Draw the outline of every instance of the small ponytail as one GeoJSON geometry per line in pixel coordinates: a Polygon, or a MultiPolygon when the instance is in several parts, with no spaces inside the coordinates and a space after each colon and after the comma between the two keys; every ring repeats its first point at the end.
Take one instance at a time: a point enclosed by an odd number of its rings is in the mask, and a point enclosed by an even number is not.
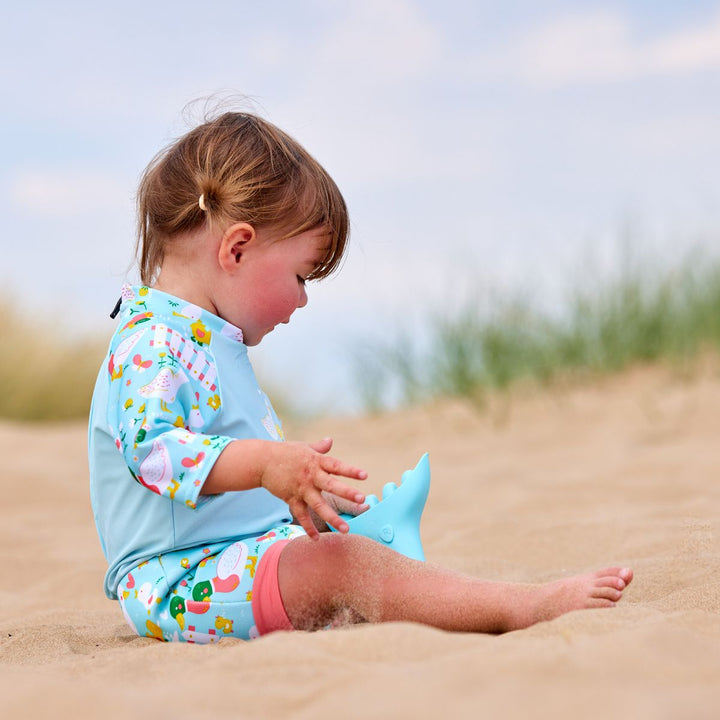
{"type": "Polygon", "coordinates": [[[162,151],[152,160],[141,177],[137,196],[138,218],[137,252],[142,283],[152,284],[174,237],[198,229],[208,222],[221,229],[235,222],[245,221],[256,227],[275,227],[286,238],[319,227],[327,228],[330,250],[320,266],[310,276],[310,280],[325,277],[338,268],[343,258],[349,234],[349,220],[344,199],[331,177],[299,143],[270,123],[252,114],[228,112],[195,128],[162,151]]]}

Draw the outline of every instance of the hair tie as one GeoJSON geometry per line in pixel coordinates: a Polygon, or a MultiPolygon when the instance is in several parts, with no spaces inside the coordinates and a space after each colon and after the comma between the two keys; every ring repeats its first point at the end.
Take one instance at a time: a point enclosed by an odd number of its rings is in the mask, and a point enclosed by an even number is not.
{"type": "Polygon", "coordinates": [[[204,193],[199,196],[198,204],[200,208],[203,212],[207,212],[207,209],[205,203],[204,193]]]}

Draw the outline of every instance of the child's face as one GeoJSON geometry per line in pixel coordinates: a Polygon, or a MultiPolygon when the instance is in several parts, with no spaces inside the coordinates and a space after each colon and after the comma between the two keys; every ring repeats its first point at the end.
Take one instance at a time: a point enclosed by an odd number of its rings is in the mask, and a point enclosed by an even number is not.
{"type": "Polygon", "coordinates": [[[287,323],[295,310],[308,304],[304,280],[323,260],[327,252],[327,236],[321,227],[287,239],[277,239],[272,232],[259,232],[254,240],[243,252],[222,306],[218,305],[218,312],[222,318],[243,330],[244,344],[250,346],[256,345],[278,324],[287,323]]]}

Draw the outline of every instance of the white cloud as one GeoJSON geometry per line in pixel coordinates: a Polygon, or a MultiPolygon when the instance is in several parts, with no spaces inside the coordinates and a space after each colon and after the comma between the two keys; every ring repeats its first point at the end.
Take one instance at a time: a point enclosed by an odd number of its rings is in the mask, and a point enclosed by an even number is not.
{"type": "Polygon", "coordinates": [[[32,213],[37,216],[49,216],[67,218],[115,210],[125,211],[129,205],[130,191],[117,177],[94,169],[72,168],[36,168],[18,171],[14,177],[9,178],[9,199],[12,206],[19,210],[32,213]],[[123,199],[127,199],[127,203],[123,203],[123,199]]]}
{"type": "Polygon", "coordinates": [[[655,71],[664,71],[670,73],[689,73],[699,71],[720,70],[720,14],[704,27],[676,33],[657,42],[649,49],[650,65],[655,71]]]}
{"type": "Polygon", "coordinates": [[[430,22],[421,15],[415,3],[404,0],[394,0],[387,2],[380,0],[366,0],[365,2],[349,4],[346,17],[327,34],[317,50],[316,61],[323,72],[320,76],[326,81],[328,73],[339,83],[345,83],[349,80],[363,80],[374,88],[389,87],[396,91],[397,84],[411,78],[421,76],[437,56],[440,49],[440,44],[437,32],[430,22]]]}
{"type": "Polygon", "coordinates": [[[641,41],[634,37],[631,17],[624,13],[608,10],[593,11],[554,18],[506,40],[503,44],[476,55],[471,74],[482,79],[509,79],[538,88],[556,88],[575,85],[632,81],[653,77],[720,70],[720,13],[699,26],[673,32],[663,36],[641,41]]]}

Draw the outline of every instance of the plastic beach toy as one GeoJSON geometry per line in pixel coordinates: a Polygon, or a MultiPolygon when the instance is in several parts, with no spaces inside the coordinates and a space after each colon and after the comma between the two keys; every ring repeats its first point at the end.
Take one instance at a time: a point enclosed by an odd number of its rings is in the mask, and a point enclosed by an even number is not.
{"type": "Polygon", "coordinates": [[[425,559],[420,537],[420,521],[427,498],[430,484],[430,467],[428,454],[426,452],[413,470],[408,470],[403,473],[400,486],[390,481],[383,488],[381,501],[374,495],[366,495],[366,503],[371,507],[363,513],[357,516],[341,514],[342,519],[348,523],[350,533],[363,535],[383,544],[408,557],[424,561],[425,559]]]}

